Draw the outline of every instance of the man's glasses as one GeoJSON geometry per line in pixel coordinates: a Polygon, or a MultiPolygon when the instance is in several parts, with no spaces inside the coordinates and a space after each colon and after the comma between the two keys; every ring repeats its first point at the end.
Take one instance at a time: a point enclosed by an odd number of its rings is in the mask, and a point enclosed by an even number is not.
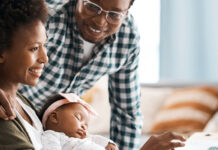
{"type": "Polygon", "coordinates": [[[99,15],[103,12],[107,13],[106,14],[106,19],[108,23],[113,24],[119,24],[122,20],[125,15],[124,14],[124,13],[113,11],[107,11],[103,9],[103,8],[96,4],[88,0],[83,0],[84,4],[84,8],[88,15],[93,16],[99,15]]]}

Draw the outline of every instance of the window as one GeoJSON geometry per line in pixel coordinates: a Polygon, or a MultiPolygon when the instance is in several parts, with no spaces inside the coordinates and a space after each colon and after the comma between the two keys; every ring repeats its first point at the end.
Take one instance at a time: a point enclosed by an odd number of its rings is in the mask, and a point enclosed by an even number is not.
{"type": "Polygon", "coordinates": [[[159,78],[159,52],[160,26],[160,0],[135,0],[134,4],[130,10],[131,14],[133,15],[138,26],[141,37],[141,48],[140,57],[139,68],[140,82],[143,83],[154,83],[158,82],[159,78]]]}

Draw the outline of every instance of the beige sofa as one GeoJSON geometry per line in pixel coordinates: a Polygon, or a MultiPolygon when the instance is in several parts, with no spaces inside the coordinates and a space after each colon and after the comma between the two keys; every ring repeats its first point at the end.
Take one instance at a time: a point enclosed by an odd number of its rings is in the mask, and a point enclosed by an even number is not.
{"type": "MultiPolygon", "coordinates": [[[[192,85],[185,84],[173,84],[169,85],[163,84],[159,85],[155,84],[156,85],[141,85],[141,105],[142,113],[144,117],[143,123],[144,123],[142,131],[143,134],[142,143],[151,135],[150,131],[152,127],[155,123],[155,118],[163,112],[160,111],[165,104],[170,95],[171,95],[176,91],[182,88],[189,88],[194,86],[192,85]]],[[[89,131],[94,134],[98,134],[107,135],[109,134],[110,118],[110,105],[109,107],[106,79],[101,79],[94,87],[88,95],[89,102],[96,110],[100,115],[97,117],[92,119],[90,124],[89,131]]],[[[206,118],[204,128],[202,131],[218,132],[218,115],[215,110],[210,117],[206,118]]],[[[203,102],[207,99],[206,105],[209,100],[217,111],[218,105],[218,96],[216,101],[216,97],[208,95],[204,93],[199,96],[197,92],[197,97],[204,97],[203,102]]],[[[201,119],[202,116],[193,111],[194,115],[196,113],[196,117],[201,119]]],[[[175,114],[171,114],[171,118],[176,117],[175,114]]],[[[200,85],[193,85],[196,87],[200,85]]],[[[183,115],[187,114],[185,111],[183,115]]],[[[165,118],[168,119],[169,117],[165,118]]],[[[87,95],[86,98],[87,100],[87,95]]]]}

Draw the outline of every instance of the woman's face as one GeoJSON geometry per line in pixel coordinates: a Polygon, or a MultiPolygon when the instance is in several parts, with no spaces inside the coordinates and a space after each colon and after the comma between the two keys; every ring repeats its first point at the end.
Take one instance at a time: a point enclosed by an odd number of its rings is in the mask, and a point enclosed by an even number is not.
{"type": "Polygon", "coordinates": [[[43,70],[44,64],[49,61],[48,60],[47,53],[45,46],[46,40],[46,31],[44,26],[42,22],[40,21],[36,21],[32,23],[25,26],[20,27],[13,35],[12,43],[10,48],[6,50],[1,54],[0,63],[0,64],[3,68],[3,72],[6,83],[7,82],[28,84],[29,85],[34,85],[37,83],[40,76],[43,70]]]}

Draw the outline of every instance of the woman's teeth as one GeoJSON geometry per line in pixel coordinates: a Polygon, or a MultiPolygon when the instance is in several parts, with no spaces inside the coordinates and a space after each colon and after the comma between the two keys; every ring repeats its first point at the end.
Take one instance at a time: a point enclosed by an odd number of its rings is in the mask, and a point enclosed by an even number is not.
{"type": "Polygon", "coordinates": [[[32,68],[28,69],[32,72],[37,73],[42,73],[42,69],[30,69],[32,68]]]}

